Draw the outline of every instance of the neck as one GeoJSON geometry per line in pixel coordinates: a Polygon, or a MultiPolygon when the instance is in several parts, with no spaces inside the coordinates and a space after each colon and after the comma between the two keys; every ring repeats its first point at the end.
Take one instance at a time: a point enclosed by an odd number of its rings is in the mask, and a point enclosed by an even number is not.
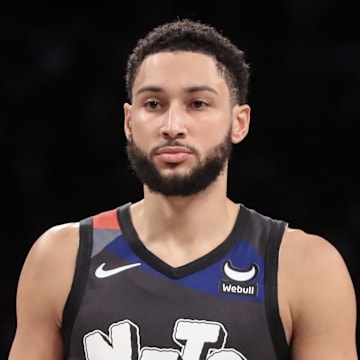
{"type": "Polygon", "coordinates": [[[238,206],[231,201],[226,196],[226,176],[220,176],[216,181],[203,191],[195,195],[183,197],[168,197],[150,192],[148,188],[144,187],[144,199],[131,207],[131,214],[134,225],[142,241],[146,244],[159,240],[172,242],[185,243],[197,243],[203,239],[208,243],[224,240],[232,228],[238,212],[238,206]]]}

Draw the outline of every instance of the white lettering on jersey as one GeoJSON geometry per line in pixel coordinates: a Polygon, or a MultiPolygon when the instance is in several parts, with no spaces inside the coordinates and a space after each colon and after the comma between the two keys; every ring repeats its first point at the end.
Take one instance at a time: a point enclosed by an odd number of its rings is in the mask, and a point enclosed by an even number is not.
{"type": "Polygon", "coordinates": [[[174,349],[164,349],[145,347],[143,348],[142,348],[139,360],[179,360],[180,358],[180,352],[174,349]]]}
{"type": "Polygon", "coordinates": [[[84,336],[83,342],[85,355],[87,360],[117,360],[121,359],[132,360],[137,360],[139,351],[139,330],[137,326],[130,321],[126,320],[112,324],[109,328],[109,336],[105,335],[102,331],[98,330],[93,331],[84,336]]]}
{"type": "Polygon", "coordinates": [[[217,351],[212,353],[207,359],[208,360],[247,360],[242,354],[233,349],[222,349],[224,350],[217,351]]]}
{"type": "Polygon", "coordinates": [[[236,350],[224,347],[226,342],[227,332],[225,328],[221,323],[186,319],[180,319],[176,321],[173,331],[173,341],[180,346],[180,350],[172,349],[162,349],[154,347],[145,347],[140,349],[140,334],[138,326],[128,320],[118,322],[111,325],[109,329],[109,337],[99,330],[93,331],[84,336],[84,349],[87,360],[154,360],[247,360],[244,356],[236,350]]]}
{"type": "Polygon", "coordinates": [[[210,348],[214,348],[218,349],[224,347],[226,333],[224,328],[221,323],[202,321],[180,319],[176,322],[173,335],[174,341],[180,345],[183,349],[182,354],[182,360],[191,360],[206,359],[206,356],[210,348]]]}

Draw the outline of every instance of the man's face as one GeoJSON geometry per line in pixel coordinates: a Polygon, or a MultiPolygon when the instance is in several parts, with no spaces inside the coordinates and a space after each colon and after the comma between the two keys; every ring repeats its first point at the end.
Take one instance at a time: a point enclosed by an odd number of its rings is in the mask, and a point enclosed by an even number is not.
{"type": "Polygon", "coordinates": [[[125,130],[128,140],[127,151],[130,162],[138,177],[151,191],[168,196],[186,196],[194,194],[205,189],[224,173],[232,148],[232,135],[233,113],[228,86],[216,67],[215,61],[207,55],[188,52],[163,52],[148,56],[140,68],[133,87],[133,104],[125,104],[125,130]]]}
{"type": "Polygon", "coordinates": [[[202,161],[200,155],[195,147],[185,146],[181,142],[171,141],[161,145],[160,149],[168,147],[183,147],[196,158],[196,163],[188,172],[168,174],[166,175],[159,171],[152,159],[154,154],[156,154],[157,148],[153,149],[149,156],[133,141],[128,141],[126,150],[132,167],[142,183],[147,185],[149,189],[153,192],[162,194],[166,196],[188,196],[193,195],[207,188],[220,174],[223,170],[230,156],[232,147],[231,139],[228,133],[223,141],[209,150],[202,161]]]}

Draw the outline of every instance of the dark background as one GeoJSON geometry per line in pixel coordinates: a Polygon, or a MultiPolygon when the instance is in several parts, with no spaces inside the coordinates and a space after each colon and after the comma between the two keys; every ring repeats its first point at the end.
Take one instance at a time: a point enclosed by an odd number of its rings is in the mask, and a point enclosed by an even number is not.
{"type": "Polygon", "coordinates": [[[339,249],[346,261],[358,294],[360,270],[356,244],[360,234],[360,206],[358,164],[358,120],[360,116],[360,53],[359,16],[353,3],[345,0],[264,1],[226,1],[186,2],[159,1],[107,2],[83,6],[23,2],[1,3],[0,8],[0,75],[1,97],[0,115],[1,177],[2,183],[0,272],[1,276],[0,359],[6,359],[15,329],[15,298],[17,281],[25,257],[36,238],[50,226],[79,219],[125,202],[138,200],[142,195],[141,186],[129,171],[124,149],[122,103],[126,101],[123,76],[127,56],[138,38],[160,22],[186,16],[211,23],[246,51],[252,70],[249,102],[252,107],[251,130],[246,140],[235,148],[230,168],[229,197],[268,215],[289,221],[290,225],[325,237],[339,249]]]}

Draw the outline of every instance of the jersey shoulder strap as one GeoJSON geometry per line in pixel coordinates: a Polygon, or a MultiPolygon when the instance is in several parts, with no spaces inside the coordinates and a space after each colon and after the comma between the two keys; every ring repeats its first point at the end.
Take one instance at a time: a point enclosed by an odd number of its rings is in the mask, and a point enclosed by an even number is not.
{"type": "Polygon", "coordinates": [[[64,344],[65,353],[64,358],[68,358],[67,352],[69,348],[72,329],[76,315],[80,306],[81,301],[87,280],[88,272],[92,249],[93,237],[93,217],[89,217],[79,222],[79,246],[76,261],[74,276],[70,292],[64,308],[61,330],[64,344]]]}

